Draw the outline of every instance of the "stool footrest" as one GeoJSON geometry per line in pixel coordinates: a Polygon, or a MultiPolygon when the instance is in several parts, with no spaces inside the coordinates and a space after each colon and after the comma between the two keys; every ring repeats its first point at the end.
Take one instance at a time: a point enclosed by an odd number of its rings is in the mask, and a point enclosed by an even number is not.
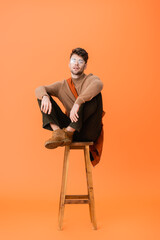
{"type": "Polygon", "coordinates": [[[87,195],[65,195],[65,199],[87,199],[90,197],[87,195]]]}
{"type": "Polygon", "coordinates": [[[75,199],[66,199],[65,202],[65,204],[89,204],[89,200],[75,199]]]}
{"type": "Polygon", "coordinates": [[[65,198],[65,204],[89,204],[90,200],[89,202],[89,196],[87,195],[66,195],[65,198]]]}

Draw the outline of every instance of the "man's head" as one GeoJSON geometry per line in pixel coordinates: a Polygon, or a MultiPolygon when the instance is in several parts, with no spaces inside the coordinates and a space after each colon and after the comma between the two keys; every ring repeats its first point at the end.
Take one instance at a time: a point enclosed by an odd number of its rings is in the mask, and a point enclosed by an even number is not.
{"type": "Polygon", "coordinates": [[[74,49],[73,49],[71,54],[70,55],[70,60],[69,67],[71,71],[72,74],[77,75],[81,75],[83,73],[84,69],[86,69],[87,66],[88,54],[84,49],[80,48],[76,48],[74,49]]]}

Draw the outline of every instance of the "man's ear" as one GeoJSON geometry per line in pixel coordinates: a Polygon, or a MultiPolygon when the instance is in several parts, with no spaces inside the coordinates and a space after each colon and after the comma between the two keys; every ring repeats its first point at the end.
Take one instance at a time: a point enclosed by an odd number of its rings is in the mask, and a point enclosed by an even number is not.
{"type": "Polygon", "coordinates": [[[87,64],[86,62],[84,69],[88,68],[87,67],[87,64]]]}

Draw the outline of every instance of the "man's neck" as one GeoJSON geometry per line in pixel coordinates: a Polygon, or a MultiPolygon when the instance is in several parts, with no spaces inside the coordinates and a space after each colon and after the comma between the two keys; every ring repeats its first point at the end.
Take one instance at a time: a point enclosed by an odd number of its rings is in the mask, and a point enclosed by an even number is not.
{"type": "Polygon", "coordinates": [[[78,75],[71,73],[71,77],[75,79],[77,79],[83,76],[84,75],[84,71],[83,73],[80,74],[82,75],[78,75]]]}

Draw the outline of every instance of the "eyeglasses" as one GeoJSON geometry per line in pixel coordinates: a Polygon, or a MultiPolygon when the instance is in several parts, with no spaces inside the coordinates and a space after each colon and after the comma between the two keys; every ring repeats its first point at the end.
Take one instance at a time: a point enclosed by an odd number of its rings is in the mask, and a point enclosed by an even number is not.
{"type": "MultiPolygon", "coordinates": [[[[70,61],[70,63],[76,63],[77,60],[75,58],[71,58],[70,61]]],[[[84,61],[85,60],[79,59],[78,61],[79,65],[83,65],[84,61]]]]}

